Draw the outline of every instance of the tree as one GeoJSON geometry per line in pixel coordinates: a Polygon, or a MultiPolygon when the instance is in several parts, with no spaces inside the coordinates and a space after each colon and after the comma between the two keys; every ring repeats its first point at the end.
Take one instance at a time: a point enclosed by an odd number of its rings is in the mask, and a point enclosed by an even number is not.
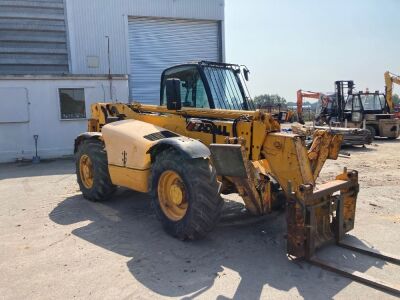
{"type": "Polygon", "coordinates": [[[254,99],[254,103],[256,104],[257,108],[264,108],[277,106],[286,107],[286,99],[276,94],[264,94],[262,95],[256,96],[254,99]]]}

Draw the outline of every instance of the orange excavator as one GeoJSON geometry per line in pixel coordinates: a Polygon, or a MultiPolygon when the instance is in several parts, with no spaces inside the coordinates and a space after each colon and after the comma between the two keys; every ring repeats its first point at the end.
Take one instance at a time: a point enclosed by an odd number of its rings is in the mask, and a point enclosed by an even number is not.
{"type": "Polygon", "coordinates": [[[297,108],[298,122],[302,124],[305,124],[303,116],[303,99],[306,98],[318,99],[319,100],[323,94],[321,93],[308,91],[298,90],[297,93],[297,108]]]}

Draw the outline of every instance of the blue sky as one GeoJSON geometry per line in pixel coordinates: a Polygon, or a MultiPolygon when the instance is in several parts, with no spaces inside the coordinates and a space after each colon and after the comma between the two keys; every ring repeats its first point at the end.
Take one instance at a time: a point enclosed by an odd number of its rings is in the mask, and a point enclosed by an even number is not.
{"type": "MultiPolygon", "coordinates": [[[[387,70],[400,75],[400,0],[241,0],[225,0],[225,29],[226,61],[247,65],[252,73],[249,85],[252,96],[264,93],[276,93],[293,102],[298,89],[326,92],[332,91],[334,81],[351,79],[355,81],[357,89],[384,90],[383,74],[387,70]]],[[[400,93],[400,88],[396,87],[395,92],[400,93]]]]}

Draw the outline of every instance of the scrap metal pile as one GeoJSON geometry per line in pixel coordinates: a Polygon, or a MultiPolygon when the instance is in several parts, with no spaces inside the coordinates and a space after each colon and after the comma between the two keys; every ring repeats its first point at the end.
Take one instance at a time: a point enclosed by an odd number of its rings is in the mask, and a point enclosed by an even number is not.
{"type": "Polygon", "coordinates": [[[322,126],[308,125],[294,124],[291,126],[293,133],[294,133],[307,138],[311,139],[313,135],[316,130],[326,130],[334,134],[338,134],[343,135],[343,139],[342,146],[360,146],[372,144],[373,138],[369,130],[365,129],[355,128],[348,128],[338,127],[322,126]]]}

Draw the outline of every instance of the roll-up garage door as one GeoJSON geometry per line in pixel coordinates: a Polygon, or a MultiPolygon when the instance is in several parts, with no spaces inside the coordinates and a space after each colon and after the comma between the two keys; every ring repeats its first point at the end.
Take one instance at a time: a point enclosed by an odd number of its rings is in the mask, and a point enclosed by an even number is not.
{"type": "Polygon", "coordinates": [[[182,20],[143,18],[129,18],[129,36],[130,70],[129,82],[130,88],[130,100],[148,104],[159,104],[159,94],[161,73],[165,69],[174,65],[201,60],[220,61],[221,54],[219,22],[213,21],[182,20]]]}

